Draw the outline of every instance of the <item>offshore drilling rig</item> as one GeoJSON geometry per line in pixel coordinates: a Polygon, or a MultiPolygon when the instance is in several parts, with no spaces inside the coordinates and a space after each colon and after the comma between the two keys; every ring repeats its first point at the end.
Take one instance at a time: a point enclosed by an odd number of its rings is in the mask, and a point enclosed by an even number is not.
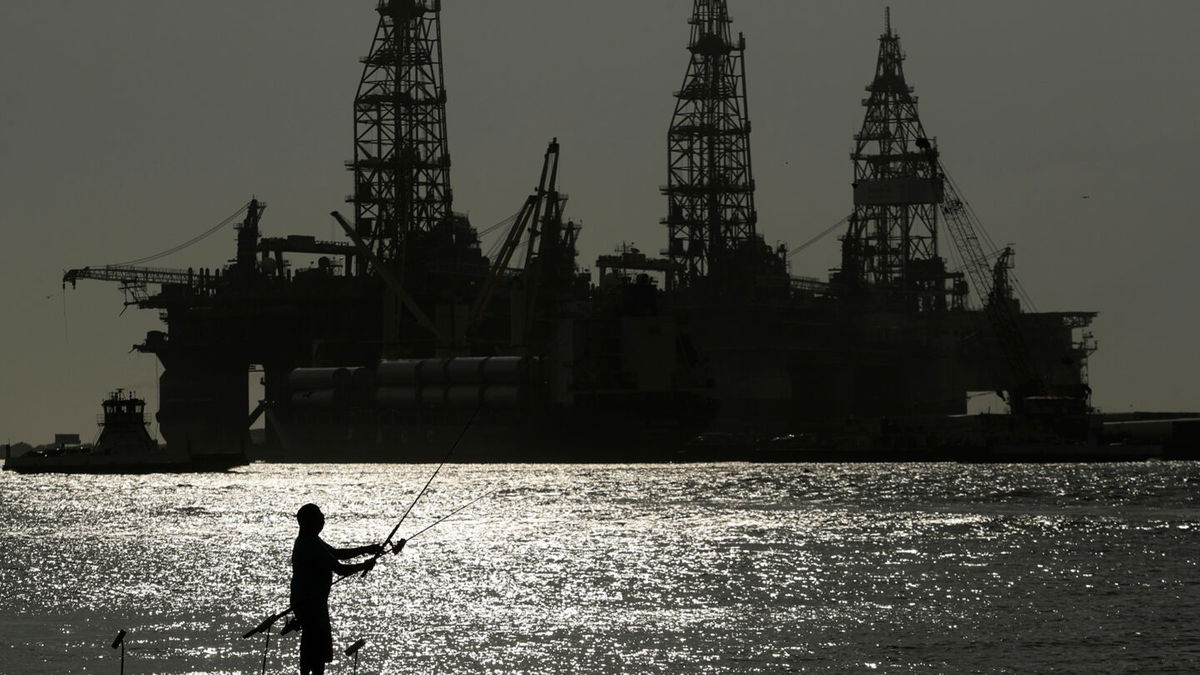
{"type": "Polygon", "coordinates": [[[1086,379],[1086,359],[1095,347],[1087,330],[1094,312],[1025,313],[1013,293],[1020,288],[1010,273],[1014,251],[994,245],[945,171],[934,139],[925,132],[903,70],[904,57],[888,9],[875,74],[862,105],[867,109],[853,148],[853,210],[842,240],[842,265],[828,281],[788,275],[786,249],[771,250],[757,230],[746,96],[745,38],[734,36],[725,0],[694,0],[689,62],[668,139],[669,168],[666,259],[632,261],[627,270],[663,270],[667,306],[689,327],[699,353],[713,373],[721,407],[715,429],[763,435],[794,433],[820,445],[881,444],[902,419],[927,443],[974,446],[996,442],[996,429],[958,429],[971,392],[998,392],[1007,398],[1014,417],[1003,424],[1022,432],[1000,440],[1086,442],[1090,391],[1086,379]],[[958,262],[952,269],[947,252],[958,262]]]}
{"type": "MultiPolygon", "coordinates": [[[[842,265],[830,282],[846,306],[880,317],[896,314],[912,319],[924,334],[919,340],[932,347],[936,339],[954,338],[949,362],[937,347],[925,352],[927,360],[911,378],[925,377],[935,387],[928,391],[932,400],[947,396],[953,407],[932,406],[931,412],[965,412],[965,391],[1003,391],[1015,415],[1048,414],[1058,419],[1078,417],[1090,411],[1090,390],[1086,380],[1086,360],[1095,347],[1087,331],[1095,312],[1024,313],[1015,294],[1020,287],[1011,274],[1014,249],[994,245],[941,163],[936,141],[926,133],[917,112],[917,100],[903,73],[904,56],[887,10],[875,75],[868,89],[863,126],[854,139],[854,210],[842,243],[842,265]],[[957,258],[957,271],[948,271],[944,248],[957,258]],[[954,246],[944,247],[939,235],[943,228],[954,246]],[[969,310],[972,288],[978,310],[969,310]]],[[[896,374],[884,372],[878,382],[886,392],[896,374]]]]}
{"type": "Polygon", "coordinates": [[[941,164],[936,144],[921,125],[889,16],[854,153],[853,213],[842,241],[842,267],[827,281],[788,275],[786,248],[770,248],[759,233],[751,161],[744,36],[734,36],[725,0],[694,0],[687,71],[669,132],[665,258],[654,259],[631,249],[598,259],[599,284],[575,264],[580,227],[568,219],[558,181],[560,145],[552,140],[545,153],[537,186],[510,220],[495,251],[485,255],[477,229],[453,209],[441,50],[441,5],[437,0],[382,0],[377,29],[354,102],[353,219],[332,212],[349,241],[262,236],[263,204],[254,199],[225,223],[239,219],[236,258],[222,270],[169,270],[132,264],[71,270],[63,280],[99,279],[119,282],[138,307],[159,309],[167,326],[136,347],[161,359],[159,424],[168,443],[200,454],[244,451],[250,425],[265,414],[268,445],[278,458],[403,461],[435,459],[467,427],[459,459],[564,461],[703,458],[702,450],[676,451],[706,428],[759,435],[797,433],[816,445],[878,444],[902,419],[939,444],[978,447],[978,430],[963,432],[943,421],[965,412],[968,392],[1003,391],[1031,436],[1076,439],[1087,435],[1086,334],[1093,313],[1027,313],[1013,296],[1012,249],[995,250],[941,164]],[[266,396],[251,413],[246,373],[262,371],[266,396]],[[949,231],[959,268],[948,265],[939,232],[949,231]],[[320,256],[314,269],[291,269],[293,255],[320,256]]]}
{"type": "Polygon", "coordinates": [[[580,227],[565,217],[566,196],[558,188],[559,143],[549,143],[536,189],[512,219],[496,254],[485,258],[477,231],[453,207],[441,48],[441,8],[438,0],[385,0],[377,4],[378,26],[354,102],[355,135],[351,221],[334,212],[350,243],[299,237],[262,238],[263,204],[253,200],[244,208],[235,263],[222,271],[165,270],[125,265],[71,270],[64,280],[103,279],[122,283],[139,307],[161,309],[168,330],[152,332],[137,349],[157,356],[166,367],[160,382],[159,426],[168,444],[213,453],[246,448],[249,426],[265,413],[268,444],[286,458],[421,461],[441,456],[465,427],[471,427],[456,455],[458,459],[612,459],[636,457],[643,447],[674,448],[703,430],[715,410],[700,372],[685,358],[687,339],[656,307],[656,291],[645,280],[594,289],[574,263],[580,227]],[[247,370],[263,371],[266,397],[249,416],[247,370]],[[317,268],[291,270],[288,255],[320,255],[317,268]],[[158,293],[146,292],[148,283],[162,286],[158,293]]]}

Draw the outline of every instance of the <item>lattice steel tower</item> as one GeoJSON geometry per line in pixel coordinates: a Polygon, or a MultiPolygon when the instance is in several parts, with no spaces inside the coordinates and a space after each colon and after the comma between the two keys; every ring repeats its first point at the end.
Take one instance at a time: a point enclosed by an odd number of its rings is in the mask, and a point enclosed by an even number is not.
{"type": "Polygon", "coordinates": [[[751,126],[748,117],[744,60],[745,40],[740,34],[735,43],[731,36],[731,22],[725,0],[695,0],[691,21],[690,61],[682,89],[676,94],[677,102],[669,134],[669,182],[663,193],[669,198],[668,214],[664,221],[669,229],[669,257],[681,269],[675,283],[686,286],[717,271],[745,245],[757,241],[750,145],[751,126]]]}
{"type": "Polygon", "coordinates": [[[402,257],[406,238],[414,233],[429,232],[451,217],[450,157],[447,142],[440,22],[441,0],[381,0],[377,8],[380,18],[370,54],[362,59],[364,70],[354,104],[355,128],[355,156],[348,165],[354,173],[355,193],[347,200],[355,204],[355,225],[358,232],[381,260],[393,262],[402,257]]]}
{"type": "Polygon", "coordinates": [[[873,83],[866,88],[870,95],[862,102],[867,110],[861,131],[855,136],[854,163],[854,210],[847,235],[843,239],[842,278],[850,284],[878,286],[900,291],[911,308],[926,309],[944,306],[946,273],[938,248],[938,205],[942,200],[943,184],[934,141],[927,136],[918,115],[916,98],[903,73],[904,56],[898,37],[892,30],[888,9],[873,83]]]}

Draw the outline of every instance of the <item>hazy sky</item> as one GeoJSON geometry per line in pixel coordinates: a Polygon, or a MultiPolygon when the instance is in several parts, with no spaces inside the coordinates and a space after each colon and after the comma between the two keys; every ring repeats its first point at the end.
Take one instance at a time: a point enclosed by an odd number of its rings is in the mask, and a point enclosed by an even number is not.
{"type": "MultiPolygon", "coordinates": [[[[47,442],[55,431],[93,436],[99,401],[114,386],[134,387],[154,399],[155,359],[127,351],[158,325],[156,313],[123,308],[116,285],[88,281],[62,294],[62,269],[130,260],[168,248],[210,228],[255,194],[268,203],[264,233],[333,236],[328,211],[342,208],[350,190],[351,102],[377,20],[374,0],[215,0],[203,3],[154,0],[3,0],[0,4],[0,256],[0,317],[2,322],[0,440],[47,442]]],[[[1017,244],[1017,274],[1041,310],[1096,310],[1099,350],[1090,363],[1096,403],[1104,409],[1200,409],[1200,318],[1194,308],[1200,231],[1192,202],[1200,153],[1200,96],[1195,68],[1200,59],[1200,2],[1181,1],[1013,0],[1002,2],[897,0],[890,3],[927,131],[938,139],[946,165],[996,241],[1017,244]]],[[[546,142],[556,135],[562,143],[562,186],[572,196],[567,213],[584,223],[580,262],[587,265],[625,240],[655,253],[664,246],[665,133],[686,64],[690,0],[444,0],[443,22],[455,207],[482,229],[513,214],[534,186],[546,142]]],[[[850,212],[851,137],[861,123],[863,90],[873,73],[885,1],[729,0],[736,29],[746,34],[759,226],[769,242],[801,243],[850,212]]],[[[171,267],[218,266],[234,255],[231,229],[160,264],[171,267]]],[[[793,273],[824,277],[838,261],[836,236],[794,257],[793,273]]]]}

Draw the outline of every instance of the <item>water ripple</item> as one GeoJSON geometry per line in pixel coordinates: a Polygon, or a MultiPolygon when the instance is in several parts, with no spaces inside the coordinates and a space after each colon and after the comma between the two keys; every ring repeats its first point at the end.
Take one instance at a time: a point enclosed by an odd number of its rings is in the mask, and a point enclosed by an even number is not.
{"type": "MultiPolygon", "coordinates": [[[[416,508],[401,534],[414,532],[478,495],[499,491],[413,542],[402,555],[386,558],[372,576],[338,585],[332,601],[338,645],[366,637],[361,669],[367,672],[623,673],[952,672],[1198,670],[1200,661],[1200,593],[1195,535],[1200,525],[1200,465],[1191,462],[1093,465],[864,465],[448,466],[416,508]]],[[[115,655],[106,645],[119,627],[129,630],[131,671],[162,673],[227,673],[257,670],[263,643],[238,636],[285,602],[296,507],[317,501],[329,516],[325,537],[337,546],[368,543],[386,534],[433,466],[257,465],[228,474],[142,477],[0,476],[0,617],[6,628],[0,659],[2,672],[43,673],[111,671],[115,655]]],[[[288,635],[271,655],[271,672],[289,672],[297,641],[288,635]]]]}

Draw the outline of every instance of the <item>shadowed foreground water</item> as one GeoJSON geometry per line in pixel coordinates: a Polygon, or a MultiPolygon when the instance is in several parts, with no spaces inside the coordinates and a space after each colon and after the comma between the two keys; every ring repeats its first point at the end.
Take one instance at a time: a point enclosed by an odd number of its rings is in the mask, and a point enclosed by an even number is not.
{"type": "MultiPolygon", "coordinates": [[[[400,533],[409,534],[482,493],[500,491],[413,541],[401,556],[386,558],[371,575],[335,586],[332,601],[337,646],[366,637],[359,672],[436,673],[972,672],[1200,670],[1200,598],[1197,539],[1200,534],[1200,463],[1092,465],[845,465],[447,466],[400,533]]],[[[116,673],[118,659],[108,645],[119,628],[129,629],[128,673],[258,673],[263,641],[239,636],[285,604],[295,509],[305,501],[319,502],[328,517],[325,540],[343,546],[380,540],[435,467],[358,465],[257,465],[229,474],[128,477],[0,476],[0,670],[6,673],[116,673]]],[[[298,639],[291,634],[271,649],[269,673],[293,672],[298,639]]],[[[344,659],[328,672],[351,672],[344,659]]]]}

